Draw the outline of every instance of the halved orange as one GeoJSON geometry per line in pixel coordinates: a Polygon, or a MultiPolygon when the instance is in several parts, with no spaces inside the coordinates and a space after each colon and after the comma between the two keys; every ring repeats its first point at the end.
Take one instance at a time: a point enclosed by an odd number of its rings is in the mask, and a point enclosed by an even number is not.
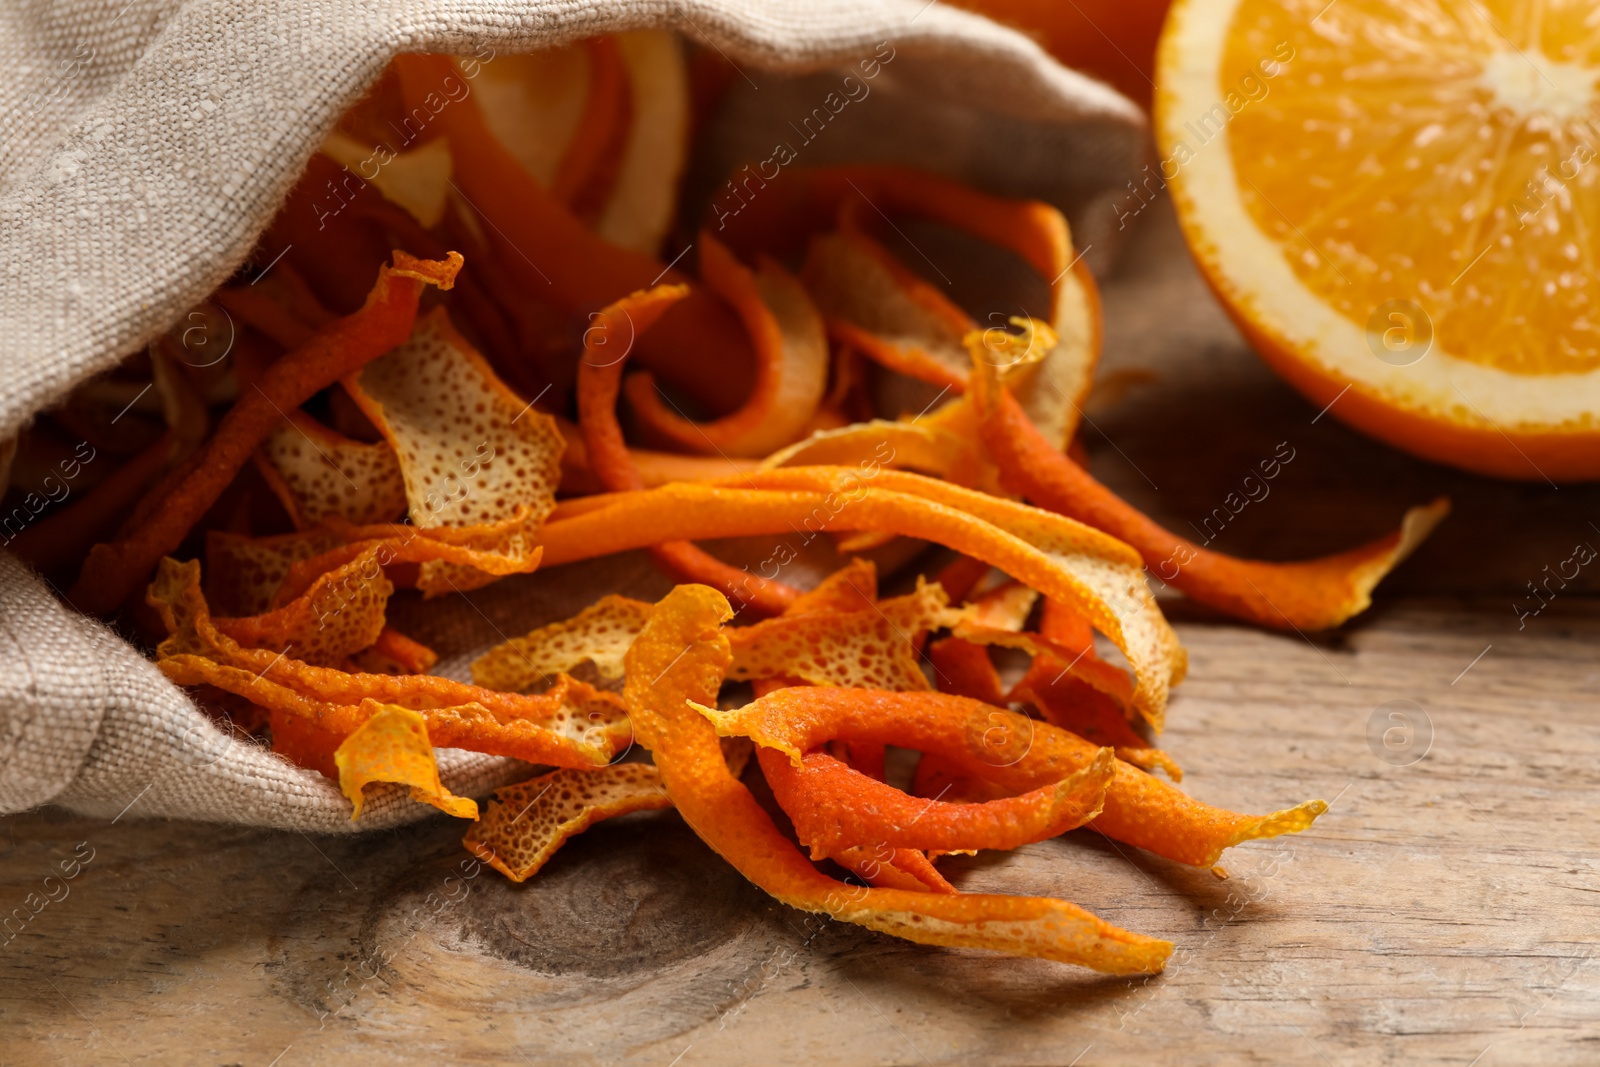
{"type": "Polygon", "coordinates": [[[1332,416],[1425,458],[1501,477],[1550,481],[1600,478],[1600,125],[1600,38],[1591,4],[1458,0],[1420,5],[1399,0],[1177,0],[1159,50],[1156,125],[1160,156],[1145,184],[1152,194],[1169,182],[1181,223],[1201,269],[1246,336],[1271,366],[1332,416]]]}

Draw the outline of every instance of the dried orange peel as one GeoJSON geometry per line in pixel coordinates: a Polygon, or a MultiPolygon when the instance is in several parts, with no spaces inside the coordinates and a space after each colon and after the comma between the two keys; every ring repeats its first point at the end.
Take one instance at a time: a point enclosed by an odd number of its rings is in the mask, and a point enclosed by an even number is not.
{"type": "Polygon", "coordinates": [[[938,872],[924,852],[913,849],[896,849],[883,845],[853,847],[836,853],[829,858],[877,888],[948,894],[957,894],[956,888],[938,872]]]}
{"type": "Polygon", "coordinates": [[[435,651],[386,625],[380,632],[376,641],[368,648],[350,657],[347,667],[356,673],[377,673],[414,675],[427,673],[438,662],[439,656],[435,651]]]}
{"type": "Polygon", "coordinates": [[[876,465],[893,469],[908,469],[993,494],[999,493],[992,463],[975,436],[965,436],[930,420],[872,420],[816,433],[767,457],[761,464],[760,470],[797,466],[853,466],[876,465]]]}
{"type": "MultiPolygon", "coordinates": [[[[1006,698],[992,700],[973,692],[963,693],[998,705],[1012,699],[1033,704],[1047,722],[1073,732],[1097,744],[1113,747],[1119,759],[1148,771],[1161,767],[1175,783],[1183,779],[1182,769],[1167,753],[1149,743],[1132,728],[1116,698],[1085,680],[1095,675],[1083,666],[1100,663],[1090,628],[1082,618],[1057,601],[1045,600],[1038,633],[1050,646],[1036,650],[1032,665],[1006,698]]],[[[1105,664],[1109,672],[1117,669],[1105,664]]]]}
{"type": "MultiPolygon", "coordinates": [[[[752,680],[757,696],[807,679],[817,684],[840,684],[844,680],[875,672],[890,678],[902,677],[914,688],[925,686],[913,653],[920,634],[897,631],[892,637],[878,627],[880,621],[895,629],[894,616],[918,630],[917,614],[937,614],[946,602],[938,587],[919,586],[917,595],[878,605],[876,568],[869,560],[856,559],[824,578],[815,588],[801,595],[785,610],[783,624],[802,627],[802,633],[789,632],[791,641],[819,621],[836,627],[835,634],[850,634],[844,648],[815,663],[810,679],[788,676],[794,665],[783,662],[782,641],[765,652],[785,673],[752,680]]],[[[956,891],[917,848],[891,848],[881,843],[828,849],[813,855],[825,855],[877,887],[952,893],[956,891]]],[[[884,776],[885,751],[882,745],[845,745],[847,766],[881,782],[884,776]]],[[[730,641],[740,642],[746,650],[772,641],[750,632],[759,626],[731,633],[730,641]]],[[[791,783],[786,810],[807,802],[807,782],[791,783]]],[[[792,774],[786,765],[773,770],[762,764],[770,786],[775,782],[773,775],[792,774]]],[[[734,672],[738,673],[739,648],[735,648],[734,672]]]]}
{"type": "Polygon", "coordinates": [[[161,617],[170,635],[157,647],[157,666],[172,680],[185,685],[210,684],[270,709],[298,714],[335,733],[348,734],[365,722],[367,701],[405,706],[424,714],[434,745],[490,752],[558,766],[601,766],[632,741],[626,712],[614,696],[560,675],[549,690],[536,696],[503,693],[441,677],[354,673],[305,663],[282,652],[245,648],[215,627],[200,589],[198,562],[183,564],[164,559],[146,598],[161,617]]]}
{"type": "Polygon", "coordinates": [[[480,587],[502,576],[536,570],[543,558],[540,546],[527,546],[528,510],[521,509],[507,520],[483,526],[426,528],[402,524],[353,527],[333,522],[307,533],[308,540],[321,545],[332,539],[334,546],[289,564],[272,600],[278,607],[302,595],[320,576],[375,548],[377,561],[383,567],[399,564],[439,565],[447,568],[432,572],[433,584],[424,588],[420,574],[415,584],[428,595],[480,587]]]}
{"type": "Polygon", "coordinates": [[[424,717],[411,709],[369,701],[362,709],[367,715],[366,722],[341,743],[334,756],[341,790],[353,803],[352,822],[360,817],[364,787],[375,782],[392,783],[408,786],[411,799],[434,806],[454,817],[478,819],[478,806],[474,800],[451,794],[441,783],[437,761],[424,717]]]}
{"type": "MultiPolygon", "coordinates": [[[[508,558],[522,573],[538,567],[534,533],[553,508],[564,444],[553,419],[520,399],[451,325],[442,306],[419,318],[406,343],[344,378],[344,387],[393,448],[404,480],[412,524],[421,529],[494,531],[473,539],[471,548],[508,558]]],[[[417,585],[428,595],[475,588],[493,577],[478,568],[434,560],[422,562],[417,585]]]]}
{"type": "MultiPolygon", "coordinates": [[[[746,877],[783,903],[924,943],[981,948],[1080,964],[1114,974],[1159,972],[1171,952],[1171,943],[1117,929],[1068,902],[1045,898],[854,888],[822,874],[783,836],[744,785],[729,773],[714,728],[690,703],[714,703],[732,655],[721,626],[733,613],[725,597],[706,587],[678,587],[661,602],[626,657],[627,679],[625,696],[639,741],[652,751],[666,791],[690,827],[746,877]]],[[[818,689],[792,692],[844,692],[818,689]]]]}
{"type": "MultiPolygon", "coordinates": [[[[669,308],[689,294],[686,286],[659,286],[633,294],[602,309],[584,335],[584,355],[578,367],[577,400],[585,449],[592,470],[605,489],[616,491],[641,489],[646,484],[633,453],[627,448],[615,410],[625,362],[637,342],[669,308]]],[[[651,546],[650,551],[660,565],[679,580],[692,580],[719,587],[731,595],[743,595],[758,614],[776,614],[794,599],[797,591],[785,584],[743,571],[710,555],[690,542],[669,542],[651,546]]]]}
{"type": "Polygon", "coordinates": [[[1057,447],[1064,447],[1075,432],[1099,356],[1101,332],[1099,294],[1059,210],[1044,202],[994,197],[931,173],[893,166],[819,168],[789,176],[786,194],[765,196],[731,226],[735,238],[754,230],[785,208],[800,219],[839,221],[841,232],[814,240],[807,254],[806,279],[835,336],[898,372],[959,391],[970,377],[962,337],[978,325],[935,287],[919,279],[865,231],[896,213],[929,219],[971,234],[1017,254],[1050,285],[1050,306],[1045,317],[1055,327],[1049,347],[1015,384],[1025,409],[1057,447]]]}
{"type": "MultiPolygon", "coordinates": [[[[968,698],[940,693],[900,693],[799,686],[763,696],[740,709],[721,712],[694,701],[720,736],[744,736],[800,765],[806,753],[829,740],[845,739],[898,745],[953,760],[964,773],[988,780],[1014,794],[1054,783],[1092,763],[1103,749],[1069,732],[968,698]]],[[[1108,836],[1183,863],[1202,866],[1213,865],[1224,850],[1247,840],[1303,830],[1328,806],[1318,799],[1266,816],[1252,816],[1217,809],[1196,801],[1159,779],[1118,762],[1101,812],[1089,825],[1108,836]]]]}
{"type": "Polygon", "coordinates": [[[162,556],[172,551],[233,479],[258,446],[285,416],[320,390],[400,344],[410,335],[424,287],[450,288],[463,260],[453,253],[444,261],[420,260],[395,249],[392,266],[380,267],[377,281],[360,310],[320,328],[305,345],[279,359],[238,399],[207,443],[183,466],[183,478],[163,497],[153,519],[118,541],[94,546],[68,599],[88,613],[101,615],[118,607],[137,589],[162,556]]]}
{"type": "Polygon", "coordinates": [[[293,651],[297,659],[308,663],[330,666],[376,644],[386,624],[386,608],[394,586],[387,580],[378,561],[378,547],[369,548],[344,565],[321,575],[306,593],[282,607],[264,614],[234,618],[213,618],[215,629],[247,648],[293,651]]]}
{"type": "MultiPolygon", "coordinates": [[[[1321,630],[1336,627],[1371,604],[1371,589],[1426,538],[1450,510],[1445,498],[1407,511],[1397,532],[1350,551],[1303,562],[1277,563],[1238,559],[1210,551],[1166,530],[1114,495],[1038,431],[1014,397],[991,374],[979,374],[991,379],[975,390],[982,413],[981,437],[1000,469],[1002,484],[1035,504],[1103,530],[1137,549],[1151,574],[1202,603],[1251,622],[1273,629],[1321,630]]],[[[992,371],[992,362],[977,353],[993,351],[982,334],[969,339],[980,370],[992,371]]]]}
{"type": "Polygon", "coordinates": [[[301,411],[292,411],[265,441],[255,455],[256,465],[298,529],[307,529],[334,517],[355,524],[390,522],[407,511],[406,487],[395,453],[387,443],[357,441],[328,428],[301,411]]]}
{"type": "Polygon", "coordinates": [[[473,661],[471,669],[475,684],[494,690],[519,692],[548,681],[550,677],[591,661],[602,680],[617,680],[623,676],[623,657],[647,622],[654,605],[622,596],[609,595],[568,619],[560,620],[503,643],[473,661]]]}
{"type": "Polygon", "coordinates": [[[668,808],[672,804],[653,765],[624,763],[586,771],[562,769],[498,790],[479,821],[469,829],[462,843],[467,849],[515,882],[521,882],[538,872],[567,840],[599,821],[629,813],[668,808]]]}
{"type": "Polygon", "coordinates": [[[754,272],[742,264],[708,231],[701,231],[698,242],[701,274],[707,285],[735,308],[752,340],[758,361],[756,382],[751,396],[739,410],[711,422],[694,422],[667,406],[649,373],[635,374],[622,387],[636,418],[652,432],[688,452],[762,456],[801,437],[825,395],[829,362],[824,325],[803,285],[773,260],[763,258],[754,272]]]}
{"type": "MultiPolygon", "coordinates": [[[[600,238],[527,172],[502,142],[491,133],[473,95],[438,111],[422,135],[426,140],[439,135],[449,140],[461,197],[476,217],[495,223],[481,226],[501,268],[523,297],[548,301],[569,314],[584,315],[628,294],[661,282],[684,282],[682,274],[648,256],[600,238]]],[[[641,361],[647,366],[714,386],[720,378],[704,353],[719,352],[731,361],[748,360],[749,344],[738,317],[712,293],[696,288],[678,311],[642,344],[641,361]]],[[[407,114],[448,78],[463,79],[455,63],[445,55],[401,55],[392,66],[401,85],[407,114]]]]}
{"type": "MultiPolygon", "coordinates": [[[[262,537],[254,537],[211,529],[206,535],[205,569],[207,593],[212,607],[224,613],[234,615],[256,615],[273,609],[277,594],[294,564],[339,547],[342,539],[328,530],[317,530],[262,537]]],[[[353,553],[333,565],[319,568],[310,581],[354,558],[358,553],[353,553]]]]}

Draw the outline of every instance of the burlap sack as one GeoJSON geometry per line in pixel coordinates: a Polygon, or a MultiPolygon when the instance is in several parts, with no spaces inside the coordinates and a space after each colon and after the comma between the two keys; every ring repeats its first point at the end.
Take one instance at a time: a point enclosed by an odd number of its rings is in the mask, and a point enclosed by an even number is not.
{"type": "MultiPolygon", "coordinates": [[[[733,164],[762,157],[787,116],[806,113],[847,67],[886,43],[893,53],[869,100],[806,150],[805,164],[888,159],[934,168],[998,192],[1048,198],[1069,209],[1081,245],[1110,244],[1108,198],[1129,177],[1142,150],[1142,116],[1115,92],[1062,68],[1026,38],[978,17],[922,0],[104,0],[13,5],[0,29],[0,439],[170,325],[239,267],[321,138],[398,52],[524,52],[608,31],[659,26],[721,53],[741,74],[688,181],[708,193],[733,164]]],[[[15,559],[0,551],[0,814],[52,802],[86,814],[115,817],[181,816],[314,831],[350,830],[349,805],[331,782],[222,732],[134,648],[101,624],[76,614],[15,559]]],[[[498,593],[502,623],[517,632],[596,598],[604,590],[537,574],[498,593]]],[[[476,797],[528,770],[513,761],[447,750],[440,762],[450,789],[476,797]]],[[[443,667],[456,672],[495,636],[469,618],[477,607],[429,604],[434,640],[457,638],[443,667]]],[[[382,828],[433,812],[393,790],[369,801],[359,828],[382,828]]]]}

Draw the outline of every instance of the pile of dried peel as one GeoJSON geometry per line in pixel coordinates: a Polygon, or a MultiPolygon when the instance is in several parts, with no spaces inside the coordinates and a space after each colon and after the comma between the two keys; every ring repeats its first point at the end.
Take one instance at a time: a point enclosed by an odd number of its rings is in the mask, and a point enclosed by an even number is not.
{"type": "Polygon", "coordinates": [[[1067,454],[1099,350],[1098,298],[1058,210],[997,198],[928,174],[892,168],[791,169],[759,190],[724,230],[693,235],[695,273],[661,261],[692,128],[693,69],[671,37],[646,31],[493,62],[402,56],[315,157],[259,248],[259,267],[238,275],[172,332],[33,427],[25,456],[80,434],[107,455],[80,492],[12,543],[40,569],[71,579],[70,601],[147,633],[162,671],[239,729],[264,735],[285,759],[338,779],[358,818],[366,785],[388,782],[470,824],[464,845],[515,881],[533,876],[567,838],[612,815],[672,806],[716,852],[781,902],[918,941],[1045,957],[1121,974],[1160,971],[1172,945],[1115,928],[1065,900],[959,892],[935,866],[941,855],[1017,847],[1083,826],[1187,865],[1210,866],[1231,845],[1307,828],[1326,805],[1314,800],[1265,817],[1217,810],[1179,791],[1180,768],[1154,743],[1185,654],[1146,586],[1147,570],[1195,600],[1259,626],[1310,630],[1335,626],[1367,606],[1372,588],[1442,517],[1442,503],[1410,512],[1395,535],[1336,556],[1289,565],[1228,559],[1171,535],[1107,491],[1067,454]],[[679,585],[655,605],[600,593],[580,614],[506,642],[475,660],[472,683],[430,674],[439,654],[388,624],[388,602],[400,589],[441,597],[561,564],[644,548],[679,585]],[[893,250],[898,218],[951,228],[1029,266],[1049,288],[1039,314],[986,330],[893,250]],[[716,555],[695,542],[800,532],[834,540],[845,562],[809,590],[789,585],[789,560],[716,555]],[[541,769],[481,808],[442,786],[434,751],[442,746],[515,757],[541,769]],[[925,542],[945,549],[935,573],[882,597],[876,563],[904,565],[925,542]],[[875,418],[884,383],[927,383],[931,404],[895,419],[875,418]],[[997,645],[1032,657],[1025,675],[1006,686],[990,650],[997,645]],[[886,781],[890,749],[920,753],[910,782],[886,781]],[[749,702],[726,709],[728,687],[748,684],[749,702]],[[104,416],[145,383],[117,419],[104,416]],[[771,801],[746,787],[759,774],[771,801]]]}

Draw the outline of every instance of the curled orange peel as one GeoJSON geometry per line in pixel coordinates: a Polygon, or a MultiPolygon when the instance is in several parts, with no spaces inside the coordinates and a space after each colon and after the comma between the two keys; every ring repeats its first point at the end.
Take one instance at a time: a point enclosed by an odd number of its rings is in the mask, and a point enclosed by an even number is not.
{"type": "Polygon", "coordinates": [[[623,657],[649,618],[654,605],[618,595],[608,595],[575,615],[501,643],[473,661],[471,668],[475,684],[491,689],[516,693],[548,681],[550,677],[591,661],[602,680],[617,680],[623,676],[623,657]]]}
{"type": "Polygon", "coordinates": [[[406,785],[412,799],[435,807],[457,818],[478,819],[478,806],[474,800],[453,795],[442,784],[434,751],[424,717],[411,709],[372,702],[366,721],[340,744],[334,755],[341,790],[353,804],[351,820],[356,822],[362,809],[364,787],[376,782],[406,785]]]}
{"type": "Polygon", "coordinates": [[[1047,723],[1068,730],[1090,742],[1112,748],[1119,760],[1149,772],[1161,768],[1175,783],[1182,780],[1183,770],[1167,753],[1149,743],[1134,730],[1114,698],[1086,683],[1081,676],[1069,672],[1067,664],[1047,652],[1036,656],[1034,665],[1008,695],[1012,700],[1033,704],[1047,723]]]}
{"type": "MultiPolygon", "coordinates": [[[[890,848],[881,844],[841,848],[828,857],[876,887],[954,893],[955,889],[938,873],[924,853],[912,848],[890,848]]],[[[800,595],[785,611],[784,620],[829,616],[823,621],[842,621],[861,613],[878,613],[876,566],[869,560],[856,559],[823,578],[816,587],[800,595]]],[[[884,776],[885,752],[882,745],[844,745],[847,765],[881,782],[884,776]]],[[[759,695],[802,681],[798,678],[782,675],[754,680],[753,690],[759,695]]],[[[837,672],[823,671],[814,677],[815,684],[833,684],[840,678],[837,672]]],[[[890,656],[878,664],[879,669],[895,674],[896,657],[890,656]]],[[[791,801],[804,803],[805,783],[798,783],[791,801]]],[[[734,630],[730,640],[738,640],[743,632],[734,630]]],[[[909,664],[910,673],[916,674],[914,658],[909,664]]],[[[943,602],[939,600],[929,605],[937,609],[943,602]]],[[[893,640],[898,644],[902,640],[897,633],[893,640]]]]}
{"type": "Polygon", "coordinates": [[[157,648],[157,666],[173,681],[186,685],[210,684],[272,710],[297,714],[334,733],[347,736],[368,718],[367,701],[405,706],[424,714],[434,745],[482,751],[557,766],[602,766],[631,742],[631,728],[618,698],[560,674],[548,691],[534,696],[504,693],[436,676],[356,673],[305,663],[283,652],[246,648],[216,628],[199,586],[199,562],[180,563],[164,559],[146,597],[169,632],[157,648]]]}
{"type": "Polygon", "coordinates": [[[671,804],[654,765],[623,763],[590,770],[560,769],[496,791],[479,821],[469,828],[462,842],[466,849],[515,882],[522,882],[539,871],[565,842],[601,820],[635,812],[669,808],[671,804]]]}
{"type": "MultiPolygon", "coordinates": [[[[963,773],[987,780],[1013,795],[1053,783],[1091,763],[1103,749],[1069,732],[975,700],[943,693],[901,693],[799,686],[772,693],[739,709],[723,712],[695,703],[720,736],[744,736],[800,765],[806,752],[836,738],[899,745],[952,760],[963,773]]],[[[1189,865],[1214,865],[1222,851],[1246,840],[1305,830],[1328,806],[1318,799],[1264,817],[1240,814],[1204,805],[1157,778],[1118,761],[1101,812],[1089,825],[1110,837],[1189,865]]]]}
{"type": "MultiPolygon", "coordinates": [[[[535,531],[553,508],[564,444],[553,418],[534,409],[500,380],[488,363],[453,327],[442,306],[419,318],[406,342],[344,378],[344,387],[394,450],[404,482],[411,523],[419,529],[482,532],[468,540],[470,548],[502,556],[518,565],[512,572],[529,572],[538,566],[535,531]]],[[[495,576],[479,569],[439,560],[422,561],[417,584],[427,595],[477,588],[495,576]]]]}
{"type": "MultiPolygon", "coordinates": [[[[1158,972],[1171,952],[1170,943],[1120,930],[1067,902],[1045,898],[923,892],[848,886],[820,872],[784,837],[745,786],[729,773],[714,727],[690,703],[714,703],[732,655],[721,625],[734,614],[726,598],[706,586],[680,586],[662,600],[627,656],[625,697],[640,742],[650,749],[668,794],[690,827],[746,877],[783,903],[923,943],[979,948],[1080,964],[1114,974],[1158,972]]],[[[845,692],[819,689],[798,692],[845,692]]]]}
{"type": "Polygon", "coordinates": [[[784,468],[752,476],[756,489],[684,484],[610,496],[586,509],[547,524],[542,531],[546,565],[557,565],[670,540],[787,533],[803,530],[881,530],[932,541],[984,560],[1045,594],[1068,601],[1119,647],[1135,671],[1136,685],[1130,701],[1148,720],[1160,723],[1170,683],[1183,674],[1183,651],[1143,583],[1137,554],[1112,538],[1059,516],[909,473],[879,470],[872,478],[852,469],[824,468],[784,468]]]}
{"type": "Polygon", "coordinates": [[[825,395],[829,362],[828,343],[822,321],[801,283],[773,260],[763,258],[754,272],[742,264],[708,231],[701,231],[698,244],[703,281],[737,311],[751,339],[758,360],[755,387],[744,405],[735,412],[709,422],[694,422],[667,406],[649,373],[634,374],[622,387],[639,423],[684,451],[760,457],[801,437],[825,395]]]}
{"type": "Polygon", "coordinates": [[[163,496],[150,521],[139,526],[123,539],[94,546],[68,599],[89,614],[105,614],[125,602],[165,554],[171,552],[229,484],[254,451],[286,415],[323,388],[403,342],[410,333],[424,287],[450,288],[463,262],[454,252],[444,261],[419,260],[398,249],[393,252],[393,265],[380,267],[376,283],[360,309],[319,329],[305,345],[279,358],[232,406],[211,438],[182,466],[182,477],[163,496]]]}
{"type": "MultiPolygon", "coordinates": [[[[1002,485],[1037,505],[1101,529],[1136,548],[1151,574],[1201,603],[1250,622],[1272,629],[1322,630],[1336,627],[1371,604],[1371,590],[1427,537],[1450,510],[1445,497],[1407,511],[1397,532],[1349,551],[1302,562],[1280,563],[1238,559],[1208,550],[1168,531],[1117,497],[1040,433],[1014,397],[993,379],[976,390],[980,410],[982,439],[1001,471],[1002,485]]],[[[971,345],[976,352],[985,348],[980,337],[971,345]]]]}
{"type": "MultiPolygon", "coordinates": [[[[643,482],[643,487],[654,487],[676,481],[701,481],[728,477],[759,468],[761,459],[689,455],[630,447],[628,453],[643,482]]],[[[566,450],[563,455],[563,474],[562,491],[568,493],[593,493],[604,488],[594,471],[581,428],[575,424],[557,419],[566,442],[566,450]]]]}
{"type": "MultiPolygon", "coordinates": [[[[667,310],[689,294],[685,285],[663,285],[633,294],[602,309],[584,335],[584,355],[578,367],[577,398],[584,444],[591,468],[605,489],[618,491],[642,489],[646,483],[633,454],[627,448],[615,412],[624,364],[635,344],[667,310]]],[[[777,614],[797,595],[793,587],[740,570],[686,541],[657,544],[649,549],[660,566],[679,579],[700,582],[745,595],[757,614],[777,614]]]]}
{"type": "Polygon", "coordinates": [[[601,36],[583,42],[588,55],[588,92],[583,112],[573,138],[567,145],[551,182],[550,193],[571,209],[582,199],[589,201],[600,199],[592,188],[599,182],[606,160],[628,123],[628,74],[614,37],[601,36]]]}
{"type": "Polygon", "coordinates": [[[628,31],[614,36],[626,70],[629,89],[629,117],[627,136],[617,152],[616,172],[594,226],[595,232],[613,244],[654,255],[660,252],[662,243],[676,219],[680,180],[689,156],[691,128],[689,69],[680,38],[668,29],[628,31]]]}
{"type": "Polygon", "coordinates": [[[761,232],[793,239],[794,220],[813,231],[837,221],[842,232],[813,240],[807,259],[806,278],[835,336],[896,371],[958,392],[970,376],[962,336],[978,325],[939,291],[907,269],[866,231],[892,215],[910,215],[950,226],[1017,254],[1050,286],[1050,305],[1044,317],[1056,328],[1047,357],[1014,383],[1025,408],[1047,437],[1063,448],[1075,432],[1099,356],[1102,333],[1098,292],[1082,256],[1074,251],[1069,228],[1059,210],[1044,202],[996,197],[934,174],[903,167],[859,166],[796,171],[743,209],[729,228],[740,249],[761,242],[761,232]]]}
{"type": "Polygon", "coordinates": [[[911,272],[877,243],[859,232],[843,231],[819,236],[810,243],[802,278],[826,317],[830,335],[890,370],[959,393],[965,391],[969,370],[959,339],[973,324],[968,315],[937,290],[911,272]]]}
{"type": "Polygon", "coordinates": [[[896,849],[935,850],[943,852],[1014,848],[1077,828],[1101,813],[1116,759],[1110,749],[1101,749],[1091,761],[1061,780],[1012,797],[974,804],[919,799],[872,778],[821,751],[807,752],[797,767],[776,750],[762,749],[757,755],[778,802],[792,820],[798,837],[816,860],[853,847],[884,843],[896,849]]]}

